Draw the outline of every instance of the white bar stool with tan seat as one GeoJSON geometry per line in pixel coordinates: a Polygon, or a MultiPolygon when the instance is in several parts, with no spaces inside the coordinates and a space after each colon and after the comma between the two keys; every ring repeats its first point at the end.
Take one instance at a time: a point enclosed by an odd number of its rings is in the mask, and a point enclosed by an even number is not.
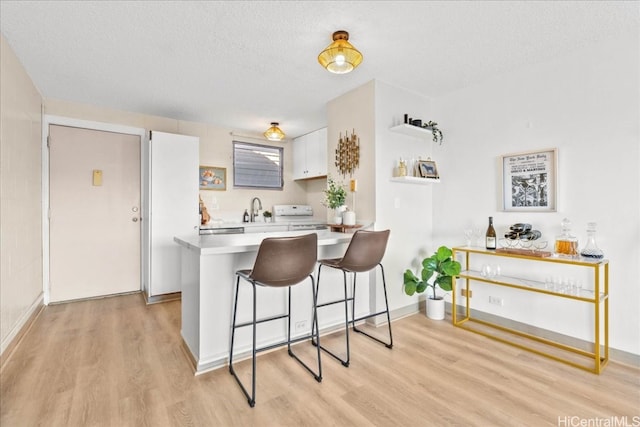
{"type": "Polygon", "coordinates": [[[317,355],[318,368],[316,373],[294,354],[291,348],[292,343],[313,338],[314,343],[318,343],[319,338],[316,309],[316,295],[315,282],[312,274],[317,260],[317,234],[313,233],[307,235],[291,237],[266,238],[261,242],[254,265],[252,270],[240,270],[236,272],[237,278],[233,317],[229,364],[230,373],[234,376],[248,400],[249,406],[254,407],[256,390],[256,357],[258,352],[269,350],[287,344],[289,355],[294,358],[311,373],[318,382],[322,382],[321,352],[318,346],[317,355]],[[291,288],[307,279],[311,279],[312,292],[313,324],[310,335],[291,339],[291,288]],[[249,394],[236,373],[233,364],[233,352],[236,329],[252,325],[252,375],[251,394],[249,394]],[[279,288],[288,287],[288,309],[286,314],[278,315],[256,320],[256,286],[279,288]],[[277,320],[287,318],[287,340],[256,349],[256,324],[277,320]],[[250,283],[253,289],[253,299],[252,320],[241,324],[236,323],[240,278],[250,283]]]}

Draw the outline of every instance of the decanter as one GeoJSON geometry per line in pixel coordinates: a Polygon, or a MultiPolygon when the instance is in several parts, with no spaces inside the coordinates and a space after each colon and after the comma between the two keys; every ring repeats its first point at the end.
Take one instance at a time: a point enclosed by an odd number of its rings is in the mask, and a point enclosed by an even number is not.
{"type": "Polygon", "coordinates": [[[576,237],[571,234],[571,222],[568,218],[564,218],[561,223],[562,230],[562,234],[556,237],[555,248],[555,252],[557,255],[574,257],[578,255],[578,241],[576,237]]]}
{"type": "Polygon", "coordinates": [[[598,259],[602,259],[604,256],[603,251],[599,249],[596,243],[595,237],[596,233],[596,228],[597,224],[594,222],[588,222],[587,225],[587,243],[585,247],[581,250],[580,255],[584,257],[598,259]]]}

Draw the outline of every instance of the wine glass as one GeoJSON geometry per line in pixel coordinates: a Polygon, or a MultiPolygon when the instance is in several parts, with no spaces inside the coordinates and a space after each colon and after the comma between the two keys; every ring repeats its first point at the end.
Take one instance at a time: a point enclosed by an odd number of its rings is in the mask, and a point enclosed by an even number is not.
{"type": "Polygon", "coordinates": [[[547,247],[548,242],[546,241],[537,241],[537,240],[533,242],[534,252],[538,252],[547,247]]]}
{"type": "Polygon", "coordinates": [[[482,238],[484,235],[482,229],[478,227],[475,227],[473,233],[476,242],[476,246],[480,247],[483,246],[482,243],[482,238]]]}
{"type": "Polygon", "coordinates": [[[464,233],[466,244],[466,246],[469,247],[471,246],[472,238],[474,234],[474,233],[473,229],[466,229],[465,228],[464,233]]]}

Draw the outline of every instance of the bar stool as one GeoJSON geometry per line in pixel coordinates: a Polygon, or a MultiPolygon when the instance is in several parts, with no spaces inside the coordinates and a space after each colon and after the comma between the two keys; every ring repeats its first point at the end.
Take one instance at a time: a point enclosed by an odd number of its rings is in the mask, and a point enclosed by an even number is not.
{"type": "MultiPolygon", "coordinates": [[[[316,290],[316,299],[319,299],[320,275],[323,266],[334,268],[343,271],[344,287],[344,299],[318,304],[316,309],[344,302],[345,316],[346,359],[343,359],[324,347],[320,346],[319,342],[313,343],[341,362],[345,367],[349,367],[350,359],[349,332],[349,323],[351,323],[353,330],[383,344],[388,348],[392,349],[393,343],[384,269],[381,263],[387,244],[390,230],[378,231],[357,230],[354,234],[343,258],[319,260],[316,290]],[[355,307],[356,279],[357,273],[372,271],[376,266],[380,267],[382,275],[385,304],[385,310],[355,318],[355,307]],[[386,313],[389,336],[389,343],[356,328],[356,322],[386,313]],[[347,286],[347,275],[350,271],[353,275],[352,297],[348,297],[347,286]],[[348,301],[352,301],[351,320],[348,315],[348,301]]],[[[314,322],[313,327],[317,327],[318,322],[314,322]]]]}
{"type": "Polygon", "coordinates": [[[256,380],[256,357],[257,353],[287,344],[289,355],[294,358],[313,375],[319,383],[322,379],[320,348],[317,349],[318,369],[316,373],[294,354],[290,344],[314,337],[316,343],[319,338],[317,323],[315,282],[312,274],[317,260],[317,233],[300,236],[276,238],[266,238],[261,242],[254,265],[252,270],[240,270],[236,272],[237,280],[233,316],[231,343],[229,358],[229,370],[239,384],[251,407],[255,406],[256,380]],[[316,325],[312,327],[311,335],[291,339],[291,287],[302,282],[307,278],[311,279],[313,299],[313,321],[316,325]],[[251,394],[249,394],[236,373],[233,366],[233,352],[236,329],[252,325],[252,375],[251,394]],[[286,314],[278,315],[256,320],[256,286],[281,288],[288,287],[288,309],[286,314]],[[256,324],[287,318],[287,340],[260,348],[256,348],[256,324]],[[253,320],[236,325],[236,320],[240,278],[250,283],[253,289],[253,320]]]}

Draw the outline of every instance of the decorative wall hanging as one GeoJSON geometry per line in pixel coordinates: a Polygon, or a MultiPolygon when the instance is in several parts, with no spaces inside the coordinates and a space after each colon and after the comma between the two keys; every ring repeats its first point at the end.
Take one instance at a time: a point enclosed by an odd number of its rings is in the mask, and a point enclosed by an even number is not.
{"type": "Polygon", "coordinates": [[[503,211],[540,212],[556,212],[557,178],[557,149],[548,149],[546,150],[509,154],[501,156],[502,164],[502,177],[503,211]]]}
{"type": "Polygon", "coordinates": [[[207,166],[199,165],[199,190],[211,190],[226,191],[226,168],[220,167],[211,166],[207,166]]]}
{"type": "Polygon", "coordinates": [[[353,176],[353,172],[358,168],[360,152],[359,147],[359,137],[357,137],[353,129],[351,136],[347,136],[347,132],[345,132],[345,137],[342,137],[341,132],[338,146],[335,151],[335,165],[344,178],[348,172],[349,176],[353,176]]]}

